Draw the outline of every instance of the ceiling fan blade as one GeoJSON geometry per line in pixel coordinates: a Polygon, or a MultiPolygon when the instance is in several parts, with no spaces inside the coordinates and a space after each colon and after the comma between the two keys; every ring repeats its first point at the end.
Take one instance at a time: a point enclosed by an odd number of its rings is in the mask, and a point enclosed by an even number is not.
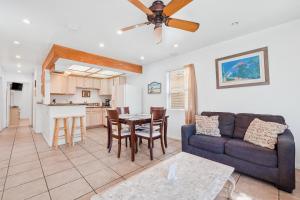
{"type": "Polygon", "coordinates": [[[138,0],[127,0],[130,2],[135,6],[144,12],[145,14],[150,15],[154,15],[154,13],[142,3],[138,0]]]}
{"type": "Polygon", "coordinates": [[[158,44],[162,42],[162,27],[156,27],[154,30],[154,35],[156,44],[158,44]]]}
{"type": "Polygon", "coordinates": [[[175,28],[180,29],[187,31],[193,32],[197,31],[200,25],[201,24],[189,21],[181,20],[180,19],[168,18],[165,24],[167,24],[165,25],[171,27],[175,28]]]}
{"type": "Polygon", "coordinates": [[[149,25],[151,23],[149,22],[144,22],[146,23],[142,23],[134,25],[120,29],[120,31],[124,32],[130,30],[134,29],[135,28],[141,27],[145,25],[149,25]]]}
{"type": "Polygon", "coordinates": [[[167,17],[168,15],[168,17],[172,15],[185,6],[191,2],[193,1],[191,0],[173,0],[164,8],[163,12],[167,17]]]}

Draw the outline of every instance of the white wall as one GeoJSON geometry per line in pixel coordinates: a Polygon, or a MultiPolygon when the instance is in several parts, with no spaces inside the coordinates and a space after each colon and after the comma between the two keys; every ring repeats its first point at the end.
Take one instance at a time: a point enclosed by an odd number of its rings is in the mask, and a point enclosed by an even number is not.
{"type": "Polygon", "coordinates": [[[32,91],[31,84],[27,83],[24,83],[23,86],[22,91],[18,91],[10,90],[10,106],[18,106],[20,109],[20,118],[23,119],[29,119],[31,118],[32,110],[32,106],[30,106],[32,103],[32,91]]]}
{"type": "MultiPolygon", "coordinates": [[[[4,127],[8,127],[8,111],[10,110],[5,108],[10,105],[6,104],[6,102],[10,102],[6,100],[6,94],[9,93],[7,94],[11,93],[7,90],[9,90],[8,84],[12,82],[14,82],[23,83],[27,92],[24,92],[24,99],[26,99],[26,105],[24,101],[22,106],[23,108],[26,106],[26,111],[23,112],[23,115],[29,116],[31,123],[32,121],[32,99],[33,93],[32,95],[33,81],[33,75],[31,74],[19,74],[15,73],[3,72],[3,89],[4,99],[2,104],[0,105],[3,107],[4,113],[4,120],[3,118],[4,123],[4,127]]],[[[22,109],[21,111],[21,116],[22,114],[22,109]]]]}
{"type": "Polygon", "coordinates": [[[1,101],[0,108],[0,132],[5,126],[5,111],[4,113],[5,108],[4,106],[5,98],[4,91],[5,91],[4,87],[4,83],[3,74],[2,66],[0,66],[0,103],[1,101]]]}
{"type": "MultiPolygon", "coordinates": [[[[166,71],[179,68],[187,64],[193,63],[195,66],[198,89],[198,100],[199,108],[198,112],[205,111],[226,111],[238,113],[243,112],[273,114],[283,115],[286,119],[287,123],[295,136],[296,146],[296,165],[300,169],[300,125],[299,120],[300,108],[299,104],[300,100],[300,80],[299,76],[300,72],[299,56],[300,50],[300,20],[298,20],[258,32],[203,48],[178,56],[164,60],[145,66],[143,75],[137,77],[133,77],[128,80],[131,84],[140,85],[144,88],[144,111],[148,110],[151,105],[162,105],[166,106],[166,71]],[[250,87],[216,90],[215,59],[226,56],[258,48],[268,46],[269,51],[270,85],[250,87]],[[157,81],[162,83],[162,94],[158,95],[147,95],[147,84],[153,81],[157,81]]],[[[184,115],[183,111],[169,111],[170,118],[169,132],[171,136],[180,138],[180,127],[184,122],[184,115]]]]}

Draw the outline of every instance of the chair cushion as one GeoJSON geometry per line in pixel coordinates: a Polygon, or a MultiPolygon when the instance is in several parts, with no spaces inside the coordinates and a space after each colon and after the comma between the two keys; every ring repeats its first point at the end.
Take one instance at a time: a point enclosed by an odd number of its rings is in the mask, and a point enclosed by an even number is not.
{"type": "Polygon", "coordinates": [[[224,136],[232,137],[233,135],[235,123],[235,114],[226,112],[202,112],[201,115],[206,116],[214,116],[218,115],[219,117],[219,127],[221,135],[224,136]]]}
{"type": "Polygon", "coordinates": [[[233,157],[246,161],[260,165],[268,167],[277,167],[277,154],[276,150],[273,150],[261,147],[244,141],[239,139],[230,139],[225,145],[225,154],[226,154],[233,157]]]}
{"type": "MultiPolygon", "coordinates": [[[[130,131],[127,129],[122,129],[121,132],[121,136],[124,136],[131,135],[130,131]]],[[[118,131],[117,130],[113,130],[112,133],[114,135],[118,136],[118,131]]]]}
{"type": "Polygon", "coordinates": [[[285,120],[282,116],[272,115],[267,115],[253,114],[241,113],[236,115],[235,123],[235,127],[233,136],[234,138],[243,139],[246,132],[251,122],[256,118],[268,122],[274,122],[282,124],[286,125],[285,124],[285,120]]]}
{"type": "Polygon", "coordinates": [[[201,149],[215,153],[221,154],[225,153],[224,152],[225,143],[229,140],[229,138],[223,137],[218,137],[203,135],[192,135],[189,139],[189,143],[190,145],[195,147],[201,149]]]}
{"type": "MultiPolygon", "coordinates": [[[[139,130],[134,133],[138,136],[147,137],[145,138],[150,138],[150,130],[139,130]]],[[[161,135],[159,131],[153,131],[152,133],[152,137],[157,137],[161,135]]]]}

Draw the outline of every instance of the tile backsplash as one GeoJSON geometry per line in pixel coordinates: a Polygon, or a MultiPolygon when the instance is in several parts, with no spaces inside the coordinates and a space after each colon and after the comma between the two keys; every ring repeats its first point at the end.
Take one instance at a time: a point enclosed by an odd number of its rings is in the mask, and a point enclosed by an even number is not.
{"type": "Polygon", "coordinates": [[[68,103],[71,101],[74,103],[99,103],[104,102],[105,98],[111,98],[111,96],[99,96],[99,92],[98,90],[90,89],[83,89],[77,88],[76,90],[76,94],[74,95],[51,95],[51,103],[53,99],[56,99],[56,103],[68,103]],[[91,91],[91,93],[90,97],[82,97],[82,90],[87,90],[91,91]]]}

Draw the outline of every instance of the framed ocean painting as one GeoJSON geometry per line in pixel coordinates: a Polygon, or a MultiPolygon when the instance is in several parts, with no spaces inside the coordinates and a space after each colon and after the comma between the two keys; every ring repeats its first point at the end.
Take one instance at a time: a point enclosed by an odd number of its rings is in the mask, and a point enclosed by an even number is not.
{"type": "Polygon", "coordinates": [[[150,82],[152,83],[148,84],[148,94],[160,94],[161,92],[161,83],[155,82],[150,82]]]}
{"type": "Polygon", "coordinates": [[[217,89],[229,88],[238,87],[252,86],[261,85],[268,85],[270,82],[269,77],[268,54],[268,48],[266,47],[261,48],[245,52],[229,56],[217,59],[216,60],[216,71],[217,89]]]}

